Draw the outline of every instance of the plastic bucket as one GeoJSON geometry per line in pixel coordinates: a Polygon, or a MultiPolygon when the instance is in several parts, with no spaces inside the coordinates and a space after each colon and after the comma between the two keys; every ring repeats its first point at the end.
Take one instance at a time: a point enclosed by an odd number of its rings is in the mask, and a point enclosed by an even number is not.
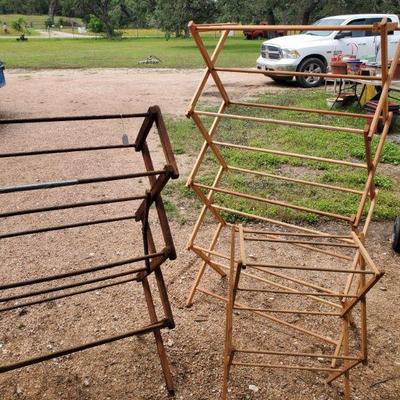
{"type": "Polygon", "coordinates": [[[0,87],[1,87],[5,86],[6,82],[5,78],[4,71],[5,68],[3,63],[1,61],[0,63],[0,87]]]}

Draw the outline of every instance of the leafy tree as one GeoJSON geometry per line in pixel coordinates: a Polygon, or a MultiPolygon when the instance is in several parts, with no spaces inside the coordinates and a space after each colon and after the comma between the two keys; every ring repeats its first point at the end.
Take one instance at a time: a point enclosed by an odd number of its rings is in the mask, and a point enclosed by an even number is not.
{"type": "Polygon", "coordinates": [[[28,33],[28,25],[26,20],[22,17],[21,17],[16,20],[12,21],[11,25],[13,29],[22,34],[28,33]]]}
{"type": "Polygon", "coordinates": [[[155,16],[159,26],[163,30],[168,33],[175,32],[175,36],[178,37],[184,32],[185,37],[189,37],[189,32],[187,26],[190,20],[193,20],[198,23],[203,23],[216,20],[216,11],[217,13],[216,2],[213,0],[156,0],[155,16]]]}
{"type": "Polygon", "coordinates": [[[77,0],[78,3],[80,3],[84,12],[94,15],[103,24],[104,32],[109,39],[117,35],[116,34],[115,29],[119,26],[119,22],[121,15],[121,5],[125,1],[117,0],[85,0],[81,1],[77,0]]]}

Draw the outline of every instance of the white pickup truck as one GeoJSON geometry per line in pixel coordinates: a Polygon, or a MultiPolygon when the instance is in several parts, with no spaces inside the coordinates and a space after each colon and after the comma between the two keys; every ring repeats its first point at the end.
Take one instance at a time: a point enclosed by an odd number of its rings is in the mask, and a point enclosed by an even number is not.
{"type": "MultiPolygon", "coordinates": [[[[380,50],[380,36],[368,31],[318,31],[309,30],[296,35],[289,35],[268,40],[262,43],[261,53],[256,62],[257,68],[263,70],[313,72],[325,72],[332,56],[338,54],[355,54],[359,59],[374,58],[379,64],[380,50]]],[[[399,18],[395,15],[389,14],[358,14],[356,15],[342,15],[329,17],[318,20],[314,25],[336,26],[341,25],[369,25],[380,22],[385,16],[389,22],[399,22],[399,18]]],[[[309,88],[319,86],[324,79],[317,77],[297,76],[296,79],[300,86],[309,88]]],[[[400,31],[389,32],[388,49],[388,56],[390,60],[393,56],[395,47],[400,40],[400,31]]],[[[275,76],[271,78],[280,82],[294,79],[293,77],[281,76],[275,76]]]]}

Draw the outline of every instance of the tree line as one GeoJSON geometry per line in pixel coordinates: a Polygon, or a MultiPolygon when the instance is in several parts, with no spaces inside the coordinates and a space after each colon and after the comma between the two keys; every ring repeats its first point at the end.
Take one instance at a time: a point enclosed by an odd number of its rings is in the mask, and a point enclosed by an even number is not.
{"type": "Polygon", "coordinates": [[[319,18],[330,15],[358,13],[400,13],[400,0],[306,0],[300,1],[296,0],[0,0],[0,14],[16,13],[23,14],[47,14],[51,20],[56,16],[71,17],[79,17],[88,23],[91,18],[97,20],[100,29],[110,37],[114,36],[116,28],[133,27],[157,27],[170,34],[188,36],[187,24],[191,19],[198,23],[223,22],[258,23],[266,21],[270,24],[280,23],[285,24],[308,24],[319,18]]]}

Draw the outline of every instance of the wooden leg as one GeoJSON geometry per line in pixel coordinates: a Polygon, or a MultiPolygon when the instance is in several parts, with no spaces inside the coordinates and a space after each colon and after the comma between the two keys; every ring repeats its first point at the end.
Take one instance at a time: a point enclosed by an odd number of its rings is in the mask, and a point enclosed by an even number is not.
{"type": "MultiPolygon", "coordinates": [[[[343,351],[345,356],[349,356],[349,327],[350,323],[347,315],[346,315],[343,322],[344,324],[343,346],[343,351]]],[[[345,400],[351,400],[350,376],[350,375],[349,371],[346,371],[344,375],[344,396],[345,400]]],[[[348,367],[349,362],[348,360],[344,360],[344,368],[348,367]]]]}
{"type": "MultiPolygon", "coordinates": [[[[200,268],[198,272],[195,280],[193,284],[186,302],[186,306],[190,308],[193,304],[193,300],[198,286],[203,276],[207,266],[207,263],[204,261],[202,261],[200,268]]],[[[222,224],[218,224],[218,226],[215,232],[209,247],[209,251],[214,249],[219,237],[221,230],[223,226],[222,224]]],[[[220,276],[225,276],[225,274],[220,276]]]]}
{"type": "MultiPolygon", "coordinates": [[[[154,333],[157,349],[160,360],[163,373],[168,391],[170,394],[174,394],[174,386],[171,372],[168,360],[162,338],[160,330],[156,330],[154,333]]],[[[151,292],[147,277],[142,279],[142,283],[149,314],[151,323],[157,322],[157,317],[152,295],[151,292]]]]}
{"type": "Polygon", "coordinates": [[[232,336],[233,322],[234,291],[234,280],[235,273],[234,269],[235,261],[235,226],[232,226],[231,235],[230,271],[229,274],[229,287],[228,300],[226,308],[225,347],[224,354],[224,364],[223,385],[221,399],[223,400],[227,400],[228,392],[228,388],[229,374],[233,356],[232,336]]]}

